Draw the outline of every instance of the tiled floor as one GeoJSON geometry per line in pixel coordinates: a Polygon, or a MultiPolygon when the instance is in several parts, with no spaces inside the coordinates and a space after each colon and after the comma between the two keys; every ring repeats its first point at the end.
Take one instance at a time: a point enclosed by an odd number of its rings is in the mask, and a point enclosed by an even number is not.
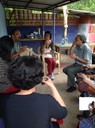
{"type": "MultiPolygon", "coordinates": [[[[55,77],[54,81],[53,81],[60,94],[65,102],[68,110],[68,115],[64,120],[64,125],[60,127],[63,128],[76,128],[78,121],[76,117],[79,112],[78,109],[78,101],[79,103],[78,99],[79,95],[80,94],[77,90],[71,93],[66,92],[67,86],[67,79],[66,75],[62,72],[62,69],[66,66],[74,62],[72,61],[74,60],[70,59],[67,55],[62,55],[61,58],[61,73],[59,74],[57,74],[58,69],[56,67],[55,73],[54,71],[55,77]]],[[[38,92],[43,93],[50,93],[47,87],[48,86],[42,85],[38,85],[36,89],[37,89],[38,92]]]]}

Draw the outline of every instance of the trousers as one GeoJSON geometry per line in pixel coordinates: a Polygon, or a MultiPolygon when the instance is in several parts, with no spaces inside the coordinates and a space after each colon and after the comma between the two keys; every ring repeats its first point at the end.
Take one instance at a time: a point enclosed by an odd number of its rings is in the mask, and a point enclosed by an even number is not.
{"type": "Polygon", "coordinates": [[[67,86],[72,87],[70,86],[75,86],[75,77],[77,74],[78,73],[82,72],[81,71],[81,66],[83,66],[76,63],[73,64],[68,66],[63,69],[63,71],[67,76],[67,86]]]}
{"type": "Polygon", "coordinates": [[[48,66],[47,65],[48,69],[48,74],[51,75],[56,67],[56,60],[52,58],[45,58],[45,62],[46,62],[48,66]]]}

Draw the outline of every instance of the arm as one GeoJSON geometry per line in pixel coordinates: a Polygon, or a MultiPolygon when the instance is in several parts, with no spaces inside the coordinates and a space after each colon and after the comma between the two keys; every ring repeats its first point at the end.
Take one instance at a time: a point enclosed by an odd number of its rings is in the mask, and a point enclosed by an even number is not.
{"type": "Polygon", "coordinates": [[[25,46],[23,47],[17,52],[11,55],[11,57],[12,59],[17,57],[20,56],[21,53],[25,51],[27,47],[25,46]]]}
{"type": "Polygon", "coordinates": [[[86,66],[91,69],[95,68],[95,64],[93,64],[91,65],[86,66]]]}
{"type": "MultiPolygon", "coordinates": [[[[74,42],[71,47],[70,50],[69,55],[71,58],[77,60],[75,61],[79,61],[85,64],[88,64],[88,60],[87,60],[83,58],[78,57],[75,53],[74,55],[75,43],[77,42],[74,42]]],[[[87,50],[84,51],[86,51],[85,54],[87,54],[87,50]]]]}
{"type": "Polygon", "coordinates": [[[55,46],[53,41],[52,40],[50,45],[52,50],[53,53],[55,50],[55,46]]]}
{"type": "Polygon", "coordinates": [[[79,72],[78,76],[83,78],[83,81],[89,85],[93,88],[95,89],[95,85],[92,81],[87,75],[80,73],[79,72]]]}
{"type": "Polygon", "coordinates": [[[41,54],[45,53],[44,52],[45,47],[44,42],[41,42],[39,51],[40,51],[41,54]]]}
{"type": "Polygon", "coordinates": [[[75,55],[75,59],[85,64],[88,64],[88,60],[83,59],[75,55]]]}
{"type": "Polygon", "coordinates": [[[74,54],[75,44],[75,42],[73,42],[71,47],[69,51],[69,55],[70,55],[74,54]]]}
{"type": "Polygon", "coordinates": [[[45,77],[47,78],[44,78],[42,82],[44,83],[50,88],[51,94],[59,103],[60,105],[66,107],[65,104],[60,95],[53,83],[49,77],[45,77]]]}

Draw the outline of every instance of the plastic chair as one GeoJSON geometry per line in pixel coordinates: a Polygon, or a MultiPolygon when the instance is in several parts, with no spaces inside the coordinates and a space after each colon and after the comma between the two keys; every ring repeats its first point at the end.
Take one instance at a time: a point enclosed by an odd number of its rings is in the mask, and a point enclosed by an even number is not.
{"type": "MultiPolygon", "coordinates": [[[[48,75],[47,74],[47,66],[46,68],[47,65],[45,61],[45,59],[44,55],[40,54],[40,47],[38,48],[38,52],[40,56],[40,57],[42,60],[43,64],[43,68],[44,76],[48,75]]],[[[55,51],[54,52],[53,54],[52,52],[54,59],[55,57],[56,63],[58,66],[58,74],[60,74],[60,53],[59,53],[55,51]]]]}

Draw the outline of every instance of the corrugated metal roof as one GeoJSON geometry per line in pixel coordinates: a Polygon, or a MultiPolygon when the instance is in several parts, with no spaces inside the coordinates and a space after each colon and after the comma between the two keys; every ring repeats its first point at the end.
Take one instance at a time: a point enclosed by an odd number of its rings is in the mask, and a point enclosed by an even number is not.
{"type": "Polygon", "coordinates": [[[69,14],[82,15],[95,15],[95,12],[86,11],[82,10],[76,10],[70,9],[68,10],[69,14]]]}
{"type": "Polygon", "coordinates": [[[30,9],[43,10],[44,11],[45,9],[45,11],[54,9],[55,8],[68,4],[79,1],[80,0],[1,0],[1,4],[2,3],[4,7],[11,8],[19,8],[30,9]]]}

